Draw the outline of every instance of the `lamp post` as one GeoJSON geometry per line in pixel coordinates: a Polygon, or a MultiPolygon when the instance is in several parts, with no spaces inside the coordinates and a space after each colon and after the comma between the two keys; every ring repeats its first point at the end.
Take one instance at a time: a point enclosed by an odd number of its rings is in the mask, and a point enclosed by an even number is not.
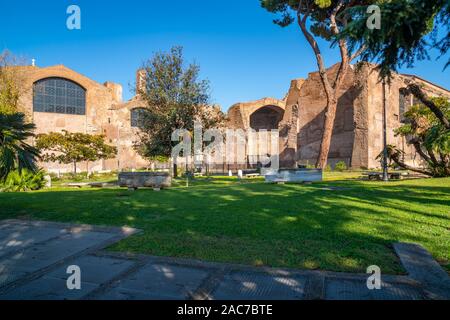
{"type": "Polygon", "coordinates": [[[389,182],[388,169],[388,159],[387,138],[387,96],[386,83],[384,79],[383,79],[382,83],[383,89],[383,138],[383,148],[384,146],[383,153],[383,181],[387,182],[388,180],[389,182]]]}

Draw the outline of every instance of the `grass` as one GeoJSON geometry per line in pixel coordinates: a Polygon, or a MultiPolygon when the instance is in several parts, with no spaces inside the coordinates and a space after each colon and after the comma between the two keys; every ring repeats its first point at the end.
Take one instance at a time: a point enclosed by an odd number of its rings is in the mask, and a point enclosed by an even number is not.
{"type": "Polygon", "coordinates": [[[71,183],[80,183],[103,182],[112,182],[117,181],[117,173],[97,174],[93,175],[88,178],[86,173],[79,173],[76,175],[76,179],[74,179],[72,174],[68,174],[62,175],[59,179],[53,174],[52,181],[52,185],[56,187],[64,187],[64,184],[71,183]]]}
{"type": "Polygon", "coordinates": [[[240,263],[244,264],[354,272],[365,272],[367,267],[374,264],[380,266],[383,273],[400,274],[404,272],[392,248],[392,243],[399,241],[420,243],[450,272],[450,178],[400,181],[387,183],[362,181],[342,178],[356,178],[359,174],[327,173],[327,181],[310,185],[276,185],[266,184],[259,180],[240,182],[232,178],[199,179],[186,188],[184,181],[177,181],[172,189],[159,192],[144,190],[132,192],[122,189],[76,189],[58,188],[28,193],[0,193],[0,219],[22,217],[44,220],[118,226],[126,225],[142,229],[144,233],[124,240],[113,246],[110,250],[144,253],[154,255],[195,258],[211,261],[240,263]]]}

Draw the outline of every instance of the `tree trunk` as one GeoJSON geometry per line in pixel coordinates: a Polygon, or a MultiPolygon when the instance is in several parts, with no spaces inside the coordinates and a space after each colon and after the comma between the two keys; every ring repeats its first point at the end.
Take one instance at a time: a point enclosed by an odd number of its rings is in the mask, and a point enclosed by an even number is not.
{"type": "Polygon", "coordinates": [[[173,163],[173,174],[174,178],[177,178],[178,176],[178,171],[177,173],[178,168],[176,163],[173,163]]]}
{"type": "Polygon", "coordinates": [[[334,125],[334,121],[337,103],[332,103],[333,99],[335,96],[335,92],[329,80],[321,52],[315,39],[307,29],[306,24],[306,20],[302,19],[299,16],[298,21],[299,25],[303,33],[313,50],[316,58],[320,76],[327,99],[327,106],[325,110],[324,128],[323,133],[320,152],[317,160],[316,167],[321,168],[325,168],[327,162],[331,139],[332,131],[334,125]]]}
{"type": "Polygon", "coordinates": [[[326,168],[329,153],[334,126],[335,116],[336,118],[337,100],[333,98],[328,104],[325,115],[323,134],[320,149],[319,156],[317,160],[316,167],[319,168],[326,168]]]}
{"type": "Polygon", "coordinates": [[[77,174],[77,162],[75,161],[73,162],[74,170],[74,174],[77,174]]]}
{"type": "MultiPolygon", "coordinates": [[[[318,43],[313,36],[308,30],[306,25],[308,16],[307,14],[302,17],[300,11],[298,11],[297,16],[298,24],[302,32],[313,50],[316,58],[320,76],[327,99],[327,106],[325,110],[325,115],[323,133],[320,150],[316,164],[316,167],[324,169],[327,164],[328,157],[334,125],[338,100],[338,93],[351,61],[348,53],[348,49],[346,41],[342,39],[338,41],[341,58],[341,63],[336,75],[333,86],[329,78],[318,43]]],[[[343,6],[345,2],[341,1],[339,3],[330,15],[330,29],[336,36],[340,32],[336,21],[336,17],[339,11],[343,6]]],[[[357,53],[352,59],[358,56],[357,53]]]]}

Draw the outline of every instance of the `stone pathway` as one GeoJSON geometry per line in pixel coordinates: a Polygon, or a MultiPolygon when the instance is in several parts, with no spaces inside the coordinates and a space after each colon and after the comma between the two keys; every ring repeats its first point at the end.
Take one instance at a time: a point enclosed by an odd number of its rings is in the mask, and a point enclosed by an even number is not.
{"type": "Polygon", "coordinates": [[[368,275],[315,271],[304,271],[253,267],[238,265],[213,263],[191,260],[112,253],[101,250],[113,243],[139,231],[132,229],[110,228],[71,225],[57,223],[9,220],[0,222],[0,300],[33,299],[49,299],[53,300],[74,299],[114,300],[131,299],[187,299],[254,300],[317,299],[398,299],[402,300],[439,299],[450,299],[450,277],[422,247],[410,244],[395,244],[396,251],[409,274],[408,276],[382,275],[382,288],[378,290],[368,290],[366,283],[368,275]],[[81,290],[69,290],[65,282],[69,276],[66,272],[69,265],[78,265],[81,270],[81,290]]]}

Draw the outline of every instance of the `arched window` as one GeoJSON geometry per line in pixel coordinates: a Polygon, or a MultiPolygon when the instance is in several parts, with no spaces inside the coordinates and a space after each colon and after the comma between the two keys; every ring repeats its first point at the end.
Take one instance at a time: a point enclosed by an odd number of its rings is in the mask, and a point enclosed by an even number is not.
{"type": "Polygon", "coordinates": [[[145,118],[144,119],[146,110],[145,108],[135,108],[131,110],[131,127],[141,128],[144,124],[145,118]]]}
{"type": "Polygon", "coordinates": [[[33,86],[33,110],[36,112],[42,112],[57,113],[79,115],[86,115],[86,90],[76,83],[66,79],[60,78],[47,78],[35,82],[33,86]]]}

